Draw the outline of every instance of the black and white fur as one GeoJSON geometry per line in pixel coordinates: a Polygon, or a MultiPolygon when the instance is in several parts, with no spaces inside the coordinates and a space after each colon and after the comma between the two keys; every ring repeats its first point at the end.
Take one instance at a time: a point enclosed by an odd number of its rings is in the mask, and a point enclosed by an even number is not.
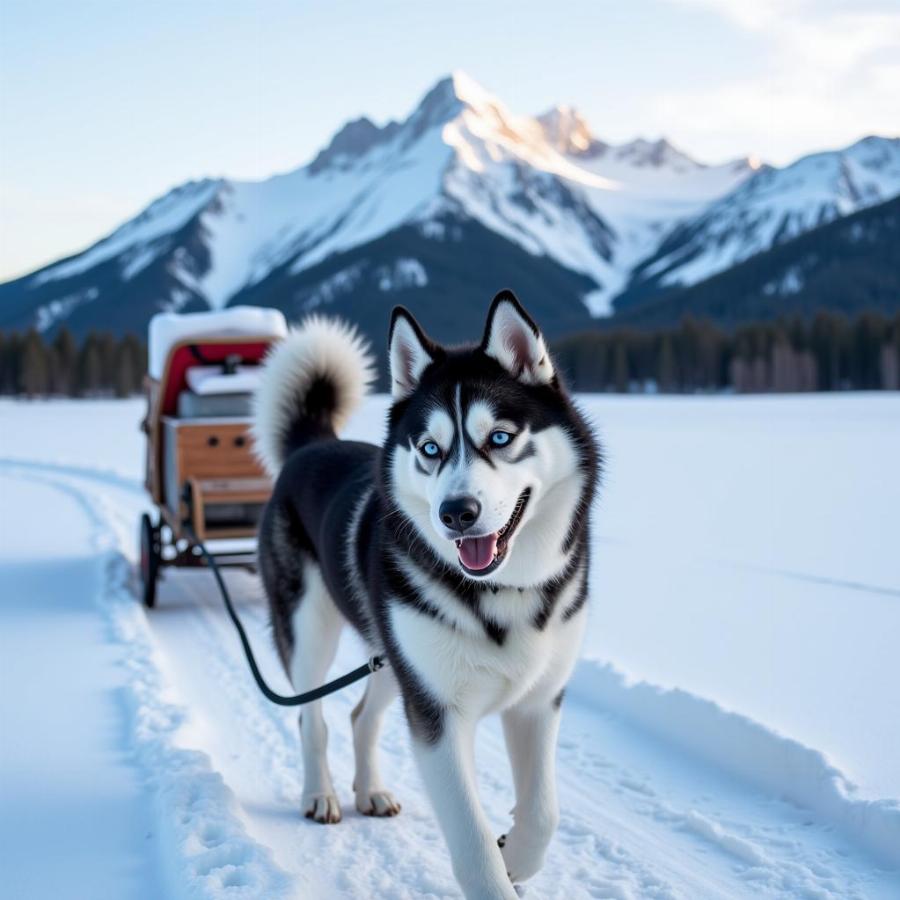
{"type": "MultiPolygon", "coordinates": [[[[336,433],[372,379],[371,361],[360,338],[346,325],[320,318],[307,320],[272,352],[259,396],[255,429],[259,455],[277,480],[261,526],[259,555],[278,651],[297,692],[323,683],[345,623],[353,624],[375,653],[386,653],[391,666],[372,675],[352,718],[356,758],[355,801],[361,813],[394,816],[401,808],[381,780],[375,747],[385,709],[400,689],[419,768],[448,845],[456,878],[469,899],[516,898],[513,886],[538,872],[558,821],[554,759],[563,690],[574,665],[585,625],[589,558],[589,516],[600,460],[591,431],[562,388],[540,331],[510,291],[494,298],[480,345],[450,350],[431,341],[406,309],[393,310],[389,346],[393,400],[384,447],[338,439],[336,433]],[[476,794],[472,739],[479,719],[500,711],[513,772],[516,799],[511,828],[499,841],[492,835],[476,794]]],[[[340,821],[341,809],[326,761],[327,731],[319,702],[303,708],[300,723],[305,778],[303,812],[322,823],[340,821]]]]}

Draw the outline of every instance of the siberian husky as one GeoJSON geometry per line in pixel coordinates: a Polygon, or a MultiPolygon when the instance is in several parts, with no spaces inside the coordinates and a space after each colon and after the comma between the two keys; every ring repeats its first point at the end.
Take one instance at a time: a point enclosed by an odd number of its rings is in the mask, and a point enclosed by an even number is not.
{"type": "MultiPolygon", "coordinates": [[[[278,651],[295,690],[302,692],[324,682],[344,625],[350,623],[390,665],[372,675],[352,718],[355,758],[355,804],[367,816],[394,816],[401,807],[380,776],[375,746],[385,710],[398,691],[403,701],[417,763],[448,846],[456,879],[469,900],[508,900],[517,896],[513,886],[538,872],[559,819],[554,761],[563,691],[575,663],[585,625],[589,559],[589,516],[599,470],[599,452],[592,432],[563,389],[539,329],[509,290],[494,297],[480,345],[449,349],[430,340],[408,310],[396,307],[389,327],[389,362],[392,396],[386,441],[382,447],[336,437],[375,376],[367,347],[351,327],[334,320],[310,317],[269,356],[258,396],[254,428],[257,453],[277,482],[260,526],[259,559],[278,651]],[[499,840],[492,835],[474,788],[473,736],[479,719],[500,712],[516,789],[512,825],[499,840]]],[[[320,701],[303,708],[300,725],[304,774],[303,813],[319,823],[338,823],[342,811],[326,760],[327,732],[320,701]]]]}

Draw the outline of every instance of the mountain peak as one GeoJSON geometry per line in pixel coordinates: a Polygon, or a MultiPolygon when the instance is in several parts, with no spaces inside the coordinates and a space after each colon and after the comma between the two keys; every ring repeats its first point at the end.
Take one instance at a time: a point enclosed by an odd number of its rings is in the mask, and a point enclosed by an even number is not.
{"type": "Polygon", "coordinates": [[[438,80],[426,95],[425,99],[432,97],[456,101],[474,109],[487,105],[497,105],[499,101],[469,74],[462,70],[457,69],[438,80]]]}
{"type": "Polygon", "coordinates": [[[461,70],[454,70],[446,80],[452,84],[455,95],[461,102],[474,109],[486,105],[496,105],[500,102],[467,73],[461,70]]]}
{"type": "Polygon", "coordinates": [[[470,111],[480,118],[496,123],[504,123],[512,117],[500,101],[486,90],[468,74],[460,70],[455,71],[439,80],[426,94],[408,121],[416,123],[416,130],[420,131],[427,127],[447,123],[466,110],[470,111]]]}
{"type": "Polygon", "coordinates": [[[361,157],[374,146],[392,137],[400,126],[394,120],[382,127],[375,125],[368,117],[363,116],[345,124],[334,136],[328,146],[317,155],[309,167],[310,174],[314,174],[330,166],[341,159],[351,160],[361,157]]]}
{"type": "Polygon", "coordinates": [[[568,105],[560,105],[554,107],[537,117],[546,141],[557,151],[564,154],[579,156],[593,156],[606,149],[606,145],[594,138],[587,122],[577,109],[568,105]]]}
{"type": "Polygon", "coordinates": [[[614,152],[616,158],[628,162],[632,165],[643,168],[657,168],[670,167],[678,170],[703,168],[704,166],[673,145],[664,136],[654,141],[639,136],[639,138],[616,147],[614,152]]]}
{"type": "Polygon", "coordinates": [[[309,173],[314,174],[334,166],[343,167],[368,153],[373,147],[387,142],[402,132],[404,145],[408,145],[430,129],[446,124],[467,110],[496,126],[504,124],[511,117],[498,100],[466,73],[458,70],[438,80],[424,96],[411,114],[402,124],[392,121],[381,128],[364,116],[346,123],[334,136],[326,148],[319,153],[309,166],[309,173]]]}

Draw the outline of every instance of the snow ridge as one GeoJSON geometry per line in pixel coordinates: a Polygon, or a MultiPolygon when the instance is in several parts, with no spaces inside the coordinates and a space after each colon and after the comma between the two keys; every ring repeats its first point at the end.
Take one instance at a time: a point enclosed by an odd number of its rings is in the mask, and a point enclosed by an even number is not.
{"type": "Polygon", "coordinates": [[[167,246],[164,242],[157,245],[155,251],[150,248],[158,238],[178,232],[200,209],[212,201],[223,181],[207,179],[199,182],[189,182],[174,189],[152,203],[141,213],[83,252],[64,261],[44,268],[32,278],[32,285],[36,287],[47,282],[68,278],[85,272],[127,251],[127,258],[123,265],[123,275],[127,281],[150,263],[157,253],[162,252],[167,246]]]}
{"type": "MultiPolygon", "coordinates": [[[[666,689],[644,682],[632,682],[610,664],[584,659],[577,667],[568,691],[581,701],[611,711],[649,733],[755,786],[811,810],[881,859],[888,866],[900,868],[900,802],[893,800],[867,800],[855,797],[856,786],[820,752],[782,735],[755,721],[681,689],[666,689]]],[[[702,822],[695,822],[694,830],[710,831],[702,822]]]]}
{"type": "Polygon", "coordinates": [[[636,280],[658,279],[662,285],[685,285],[695,283],[804,232],[849,214],[890,199],[900,193],[900,139],[869,136],[843,150],[823,152],[805,156],[783,169],[766,166],[694,218],[679,224],[664,236],[657,250],[636,271],[636,280]]]}

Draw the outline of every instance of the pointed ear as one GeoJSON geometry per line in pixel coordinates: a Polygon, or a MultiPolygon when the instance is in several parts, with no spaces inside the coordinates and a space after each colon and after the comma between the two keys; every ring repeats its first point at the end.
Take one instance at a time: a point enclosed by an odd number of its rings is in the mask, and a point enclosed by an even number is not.
{"type": "Polygon", "coordinates": [[[423,372],[434,359],[435,345],[425,334],[410,312],[400,305],[393,309],[389,335],[389,360],[392,395],[395,400],[400,400],[410,395],[416,388],[423,372]]]}
{"type": "Polygon", "coordinates": [[[528,384],[548,384],[554,380],[554,370],[543,338],[537,326],[522,306],[512,291],[504,290],[496,295],[489,310],[482,346],[483,352],[497,361],[515,377],[528,384]]]}

